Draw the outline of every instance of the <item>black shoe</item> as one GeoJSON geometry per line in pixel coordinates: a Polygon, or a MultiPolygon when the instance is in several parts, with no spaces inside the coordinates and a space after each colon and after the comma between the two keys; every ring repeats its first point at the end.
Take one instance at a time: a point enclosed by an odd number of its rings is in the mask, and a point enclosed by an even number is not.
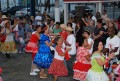
{"type": "Polygon", "coordinates": [[[10,54],[6,54],[6,58],[10,58],[10,54]]]}

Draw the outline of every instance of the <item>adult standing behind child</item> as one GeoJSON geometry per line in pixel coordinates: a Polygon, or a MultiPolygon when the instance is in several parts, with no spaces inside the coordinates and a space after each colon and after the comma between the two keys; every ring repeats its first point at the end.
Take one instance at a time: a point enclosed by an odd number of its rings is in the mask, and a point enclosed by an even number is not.
{"type": "Polygon", "coordinates": [[[73,33],[73,29],[71,27],[67,27],[66,30],[68,35],[66,40],[65,43],[65,44],[67,48],[71,48],[70,52],[69,50],[68,53],[69,54],[71,58],[68,60],[67,61],[67,65],[68,73],[69,75],[73,75],[73,63],[75,58],[76,52],[76,41],[75,37],[73,33]]]}
{"type": "Polygon", "coordinates": [[[64,76],[68,75],[68,73],[67,69],[64,64],[64,58],[67,51],[71,49],[69,48],[68,50],[66,47],[66,52],[63,47],[62,49],[63,39],[63,38],[59,36],[57,36],[54,41],[55,46],[56,45],[54,58],[52,63],[48,71],[50,75],[51,73],[54,77],[54,81],[57,81],[57,78],[60,76],[64,76]]]}

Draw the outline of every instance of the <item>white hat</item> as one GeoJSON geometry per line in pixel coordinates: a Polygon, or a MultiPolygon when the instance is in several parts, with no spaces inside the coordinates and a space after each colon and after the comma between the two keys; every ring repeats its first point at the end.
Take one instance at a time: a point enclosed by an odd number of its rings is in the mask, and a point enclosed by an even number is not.
{"type": "Polygon", "coordinates": [[[35,20],[42,20],[42,17],[41,16],[37,16],[36,15],[35,20]]]}
{"type": "Polygon", "coordinates": [[[68,31],[72,31],[74,30],[70,27],[66,27],[66,30],[68,31]]]}
{"type": "Polygon", "coordinates": [[[6,15],[2,15],[2,19],[7,18],[6,15]]]}

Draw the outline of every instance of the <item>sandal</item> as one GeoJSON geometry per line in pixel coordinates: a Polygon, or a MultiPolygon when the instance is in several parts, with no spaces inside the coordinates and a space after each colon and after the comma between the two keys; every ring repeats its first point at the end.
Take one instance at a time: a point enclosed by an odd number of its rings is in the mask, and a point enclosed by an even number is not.
{"type": "MultiPolygon", "coordinates": [[[[46,77],[47,77],[47,74],[42,74],[46,77]]],[[[41,76],[41,71],[40,74],[41,76]]]]}
{"type": "Polygon", "coordinates": [[[44,76],[40,76],[41,79],[45,79],[49,77],[44,76]]]}

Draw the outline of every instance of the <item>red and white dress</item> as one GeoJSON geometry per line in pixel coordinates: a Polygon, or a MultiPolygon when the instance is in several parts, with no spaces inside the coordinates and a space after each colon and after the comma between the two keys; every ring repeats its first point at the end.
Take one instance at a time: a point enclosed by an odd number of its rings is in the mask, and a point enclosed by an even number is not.
{"type": "Polygon", "coordinates": [[[38,44],[37,46],[38,42],[38,38],[36,34],[32,34],[31,38],[30,39],[30,40],[26,46],[25,51],[28,52],[33,53],[32,56],[33,59],[34,57],[38,51],[38,44]]]}
{"type": "Polygon", "coordinates": [[[57,46],[55,50],[55,53],[53,61],[49,69],[48,68],[48,73],[56,76],[64,76],[68,75],[68,73],[67,69],[64,64],[64,56],[60,56],[60,54],[63,54],[64,50],[65,49],[61,49],[63,48],[57,46]]]}
{"type": "Polygon", "coordinates": [[[77,80],[80,80],[85,81],[85,80],[87,73],[91,66],[89,61],[84,57],[89,54],[89,50],[83,47],[78,47],[76,58],[76,60],[73,67],[74,73],[74,74],[73,78],[77,80]]]}

